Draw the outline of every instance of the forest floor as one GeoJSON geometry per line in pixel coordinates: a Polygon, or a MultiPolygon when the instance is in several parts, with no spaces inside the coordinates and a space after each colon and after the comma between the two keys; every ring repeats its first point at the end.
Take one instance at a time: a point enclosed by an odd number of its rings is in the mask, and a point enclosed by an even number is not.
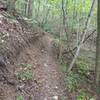
{"type": "MultiPolygon", "coordinates": [[[[17,56],[10,58],[14,60],[14,64],[9,64],[8,68],[7,68],[9,72],[8,73],[3,73],[3,75],[5,74],[5,77],[1,75],[0,80],[0,100],[71,100],[67,98],[69,97],[68,96],[66,89],[66,87],[64,79],[63,73],[60,69],[58,62],[55,59],[54,55],[55,55],[52,51],[52,47],[51,43],[52,41],[52,37],[47,34],[45,34],[45,35],[41,37],[29,44],[30,45],[23,48],[25,49],[20,49],[20,53],[17,56]]],[[[1,21],[1,32],[4,32],[5,30],[9,31],[9,27],[12,28],[12,29],[10,32],[17,37],[17,33],[19,32],[15,32],[16,28],[15,29],[13,28],[10,25],[10,23],[6,22],[6,25],[4,19],[1,21]],[[3,22],[4,20],[4,23],[2,23],[3,22]],[[14,30],[14,33],[13,31],[14,30]]],[[[2,69],[3,66],[0,65],[2,69]]],[[[17,45],[16,43],[16,45],[15,48],[17,45]]],[[[1,71],[0,74],[2,73],[1,71]]],[[[12,42],[13,44],[13,41],[12,42]]]]}
{"type": "MultiPolygon", "coordinates": [[[[59,63],[56,58],[58,50],[55,51],[53,47],[52,41],[54,40],[54,37],[49,34],[45,32],[44,32],[36,26],[33,28],[34,32],[30,29],[25,26],[21,25],[21,23],[14,19],[11,18],[13,17],[9,15],[10,18],[4,17],[4,15],[8,16],[8,12],[2,12],[1,10],[0,15],[0,100],[78,100],[76,99],[77,95],[77,92],[73,93],[69,93],[66,84],[67,86],[64,73],[61,69],[62,66],[59,63]],[[3,56],[7,58],[5,60],[3,56]],[[23,26],[24,28],[21,27],[23,26]]],[[[88,85],[86,83],[86,87],[85,88],[82,82],[81,87],[87,90],[88,85]]],[[[94,90],[91,94],[95,95],[94,90]]],[[[84,54],[82,51],[83,55],[87,55],[88,54],[84,54]]]]}
{"type": "MultiPolygon", "coordinates": [[[[65,92],[66,90],[64,79],[63,75],[58,64],[57,65],[57,61],[53,58],[52,53],[52,47],[50,42],[51,42],[49,38],[51,37],[47,36],[47,35],[43,37],[38,40],[37,41],[34,45],[32,45],[24,50],[25,51],[21,53],[18,59],[18,62],[16,63],[24,63],[31,64],[33,68],[33,75],[34,73],[33,81],[30,82],[30,85],[26,86],[25,85],[27,84],[24,84],[24,91],[27,91],[26,89],[28,88],[28,92],[29,94],[27,95],[31,95],[32,99],[33,100],[68,100],[67,92],[65,92]],[[36,86],[35,88],[34,84],[34,80],[36,83],[35,82],[36,86]],[[25,62],[22,61],[23,57],[25,62]],[[36,88],[37,86],[37,90],[36,88]]],[[[27,98],[27,99],[24,100],[31,100],[27,98]]]]}
{"type": "MultiPolygon", "coordinates": [[[[31,70],[33,71],[32,73],[34,74],[32,80],[28,80],[28,81],[25,80],[21,82],[17,82],[17,88],[16,86],[12,87],[13,86],[8,86],[7,84],[3,85],[2,90],[3,88],[3,93],[1,90],[0,93],[2,92],[3,95],[0,94],[0,100],[16,100],[17,95],[24,95],[22,96],[26,99],[24,100],[68,100],[67,91],[66,93],[65,83],[63,79],[64,79],[62,72],[60,70],[58,65],[56,61],[52,56],[51,46],[50,43],[49,38],[48,40],[46,35],[45,38],[43,36],[43,42],[47,44],[44,44],[43,46],[41,39],[37,41],[33,46],[31,43],[31,45],[21,52],[16,63],[16,66],[21,65],[22,63],[26,64],[30,64],[32,66],[31,70]],[[21,87],[21,89],[16,89],[19,87],[21,87]],[[47,40],[49,41],[46,41],[47,40]]],[[[15,69],[15,74],[16,72],[23,70],[18,67],[16,68],[15,69]]],[[[26,71],[28,70],[26,69],[25,69],[26,71]]]]}

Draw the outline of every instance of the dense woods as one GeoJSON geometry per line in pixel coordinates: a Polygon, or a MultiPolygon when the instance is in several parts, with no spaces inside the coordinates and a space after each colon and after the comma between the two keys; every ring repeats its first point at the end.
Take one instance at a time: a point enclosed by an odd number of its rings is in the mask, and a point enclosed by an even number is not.
{"type": "MultiPolygon", "coordinates": [[[[54,94],[53,100],[98,100],[100,99],[100,4],[100,0],[45,0],[0,0],[0,14],[7,18],[11,20],[15,20],[16,21],[12,26],[12,27],[15,31],[13,36],[13,32],[11,32],[11,34],[12,40],[10,41],[7,37],[7,43],[11,42],[16,43],[8,48],[17,48],[15,50],[20,52],[21,51],[22,53],[22,46],[24,49],[28,47],[27,46],[32,49],[31,47],[32,43],[37,46],[33,51],[38,51],[39,52],[36,52],[38,56],[39,54],[38,62],[42,61],[39,58],[41,58],[41,54],[38,50],[37,50],[38,44],[40,49],[42,47],[41,52],[43,52],[47,50],[47,56],[42,56],[45,58],[43,59],[48,59],[51,64],[51,66],[49,65],[47,69],[45,67],[48,65],[44,64],[44,69],[42,73],[48,73],[47,77],[48,83],[47,81],[48,85],[50,81],[48,77],[49,76],[49,71],[54,68],[49,69],[49,67],[54,66],[56,62],[58,64],[55,66],[59,66],[61,67],[56,69],[59,69],[64,74],[62,79],[59,80],[65,80],[61,83],[65,82],[65,89],[66,91],[64,93],[69,95],[60,98],[54,94]],[[48,58],[50,56],[53,60],[49,58],[48,58]],[[18,32],[15,30],[17,30],[18,27],[18,32]],[[66,97],[70,98],[66,99],[66,97]],[[22,39],[23,41],[19,40],[22,39]],[[43,39],[38,39],[41,38],[43,39]],[[37,44],[34,43],[36,42],[37,44]],[[21,48],[20,50],[18,49],[21,48]]],[[[22,82],[23,78],[27,78],[23,81],[27,81],[32,80],[33,75],[29,72],[27,75],[26,73],[16,76],[19,82],[18,76],[22,82]]],[[[12,54],[11,55],[15,55],[9,57],[10,61],[14,63],[12,66],[16,65],[17,61],[20,62],[21,57],[17,58],[17,55],[20,55],[20,53],[16,52],[16,54],[10,53],[12,54]],[[15,59],[17,59],[16,61],[15,63],[15,59]]],[[[15,100],[51,100],[53,99],[48,98],[48,91],[47,98],[49,99],[40,99],[39,97],[34,99],[25,99],[24,95],[18,95],[15,100]]],[[[3,39],[2,38],[2,34],[5,29],[4,30],[0,30],[0,45],[3,45],[2,43],[3,39]]],[[[6,68],[7,64],[1,58],[0,61],[0,66],[5,66],[6,68]]],[[[31,64],[22,64],[21,66],[27,67],[28,71],[30,71],[30,68],[31,64]]],[[[2,53],[0,49],[0,54],[5,54],[8,50],[8,49],[2,53]]],[[[33,79],[37,84],[37,80],[33,79]]],[[[10,29],[10,24],[7,24],[9,27],[10,29]]],[[[11,31],[5,30],[9,33],[11,31]]],[[[3,47],[5,48],[8,44],[7,44],[3,47]]],[[[11,53],[12,52],[13,49],[10,49],[11,53]]],[[[14,73],[16,72],[16,68],[14,67],[15,72],[14,73]]],[[[42,65],[43,64],[38,64],[38,66],[42,65]]],[[[56,74],[52,73],[51,76],[56,74]]],[[[6,24],[5,20],[3,24],[6,24]]],[[[2,29],[2,25],[0,25],[1,29],[2,29]]],[[[36,59],[33,56],[32,59],[36,59]]],[[[27,62],[27,57],[25,58],[27,62]]],[[[7,80],[9,84],[10,82],[9,81],[7,80]]],[[[0,46],[0,48],[1,49],[2,46],[0,46]]],[[[29,61],[32,62],[33,60],[29,61]]],[[[7,55],[9,54],[9,51],[7,55]]],[[[24,70],[23,67],[22,70],[24,70]]],[[[18,68],[17,71],[19,71],[18,68]]],[[[55,80],[54,83],[56,83],[55,80]]],[[[0,24],[2,23],[1,21],[0,24]]]]}

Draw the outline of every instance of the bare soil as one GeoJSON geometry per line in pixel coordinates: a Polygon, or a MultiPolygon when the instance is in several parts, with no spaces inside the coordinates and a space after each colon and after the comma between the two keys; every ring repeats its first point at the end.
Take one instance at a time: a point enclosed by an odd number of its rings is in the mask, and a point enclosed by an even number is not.
{"type": "Polygon", "coordinates": [[[9,85],[2,83],[0,86],[0,100],[16,100],[16,96],[20,94],[22,94],[24,96],[25,100],[69,100],[67,94],[65,86],[65,83],[63,79],[63,75],[59,68],[59,67],[56,61],[52,56],[52,52],[50,42],[48,38],[48,36],[45,36],[36,41],[36,43],[30,45],[30,47],[25,48],[19,55],[15,65],[14,68],[13,74],[16,74],[19,69],[17,66],[19,64],[23,63],[30,64],[32,65],[32,69],[34,76],[32,79],[32,80],[20,82],[18,81],[16,81],[16,85],[12,86],[8,84],[9,85]],[[19,90],[18,87],[21,87],[19,90]],[[46,44],[43,44],[44,43],[46,44]]]}
{"type": "Polygon", "coordinates": [[[17,21],[5,18],[2,14],[2,13],[5,14],[4,12],[0,13],[0,32],[2,36],[3,37],[6,35],[6,38],[3,38],[1,40],[0,40],[3,46],[2,50],[0,50],[1,56],[0,55],[1,60],[0,64],[2,64],[3,61],[3,65],[0,65],[0,100],[20,100],[16,98],[20,95],[24,97],[24,100],[71,100],[67,98],[69,97],[67,93],[64,79],[63,74],[60,69],[59,65],[56,59],[55,58],[56,54],[53,52],[51,43],[53,39],[48,33],[43,34],[37,38],[37,34],[41,34],[41,32],[39,31],[33,32],[36,34],[36,38],[34,39],[32,36],[32,32],[27,32],[27,28],[25,31],[26,31],[24,34],[20,24],[17,21]],[[32,66],[29,70],[32,72],[32,79],[25,80],[25,79],[22,80],[17,77],[18,72],[23,71],[27,71],[27,68],[22,68],[21,65],[22,63],[27,65],[28,64],[32,66]],[[6,59],[5,61],[4,58],[1,57],[3,56],[7,58],[6,59]],[[26,36],[27,33],[29,37],[26,36]],[[4,71],[2,70],[3,68],[4,70],[4,71]]]}

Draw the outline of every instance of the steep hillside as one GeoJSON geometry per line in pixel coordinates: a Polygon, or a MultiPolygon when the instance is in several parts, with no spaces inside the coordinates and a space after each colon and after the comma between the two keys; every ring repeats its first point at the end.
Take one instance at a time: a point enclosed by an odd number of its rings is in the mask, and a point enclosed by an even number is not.
{"type": "Polygon", "coordinates": [[[40,29],[39,28],[30,30],[32,29],[28,28],[27,30],[26,27],[22,27],[20,23],[14,19],[13,20],[3,16],[8,13],[1,11],[0,14],[0,100],[69,100],[65,86],[65,81],[64,83],[63,75],[59,68],[58,62],[54,59],[54,55],[52,48],[52,43],[51,45],[52,40],[53,40],[51,36],[48,35],[48,33],[44,32],[40,29]]]}

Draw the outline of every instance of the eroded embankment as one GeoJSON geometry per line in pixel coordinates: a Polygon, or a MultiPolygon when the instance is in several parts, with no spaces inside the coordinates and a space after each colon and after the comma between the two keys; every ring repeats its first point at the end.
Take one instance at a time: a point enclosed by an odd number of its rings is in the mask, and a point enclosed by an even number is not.
{"type": "Polygon", "coordinates": [[[3,66],[0,62],[0,75],[1,73],[0,82],[0,100],[16,100],[16,98],[23,98],[26,100],[69,100],[66,94],[67,94],[65,87],[65,83],[63,79],[63,75],[59,68],[57,63],[52,56],[53,55],[55,55],[52,52],[52,48],[51,41],[52,41],[51,37],[47,34],[44,34],[43,36],[43,32],[39,31],[29,31],[26,29],[23,30],[21,26],[17,21],[5,18],[1,13],[0,16],[0,23],[1,47],[0,51],[1,55],[1,59],[4,63],[4,65],[3,66]],[[3,67],[4,72],[1,70],[3,67]],[[8,71],[4,70],[7,68],[8,71]],[[36,34],[36,36],[33,35],[36,34]]]}

